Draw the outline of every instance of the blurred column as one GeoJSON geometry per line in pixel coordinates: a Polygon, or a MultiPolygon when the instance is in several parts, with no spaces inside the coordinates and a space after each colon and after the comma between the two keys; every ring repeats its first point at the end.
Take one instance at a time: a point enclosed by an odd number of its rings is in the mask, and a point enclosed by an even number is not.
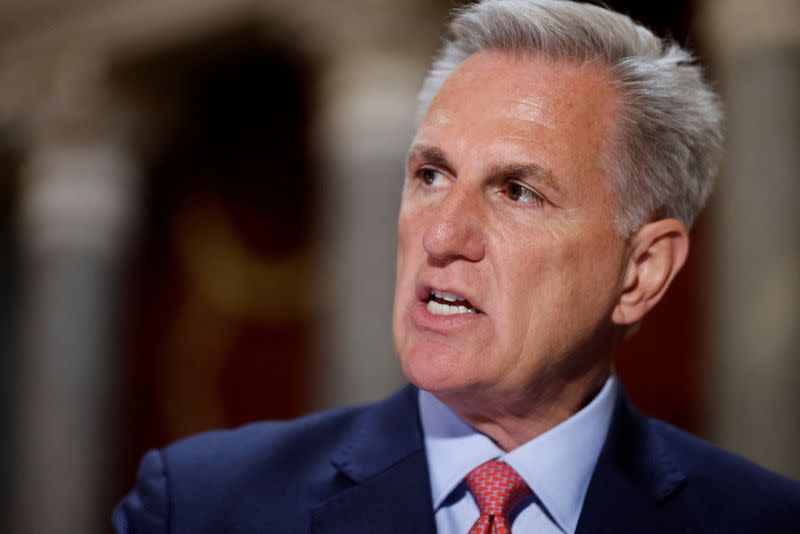
{"type": "Polygon", "coordinates": [[[414,132],[416,96],[438,37],[440,14],[427,2],[398,3],[386,1],[328,3],[329,16],[319,18],[319,33],[328,41],[316,43],[326,57],[318,97],[320,108],[317,143],[322,152],[321,239],[318,289],[325,312],[325,326],[320,347],[316,402],[318,407],[347,404],[382,398],[405,382],[394,354],[392,335],[392,306],[395,280],[396,222],[404,176],[405,157],[414,132]],[[339,22],[334,28],[328,23],[333,17],[339,22]]]}
{"type": "Polygon", "coordinates": [[[320,200],[323,222],[320,272],[327,303],[325,332],[321,355],[322,373],[317,403],[321,406],[340,405],[380,398],[404,382],[393,352],[391,317],[395,274],[396,220],[404,172],[404,159],[413,131],[414,97],[422,66],[414,63],[413,58],[371,50],[361,50],[337,56],[325,74],[324,86],[326,107],[324,111],[322,137],[325,179],[320,200]]]}
{"type": "Polygon", "coordinates": [[[106,93],[96,65],[67,63],[61,72],[54,72],[51,91],[37,109],[29,154],[24,171],[21,204],[21,244],[23,251],[20,375],[17,440],[18,462],[13,490],[15,499],[12,533],[83,533],[107,531],[111,519],[108,499],[109,464],[113,457],[112,429],[113,381],[116,359],[113,335],[116,317],[121,258],[126,252],[133,215],[136,172],[121,135],[122,106],[106,93]]]}
{"type": "Polygon", "coordinates": [[[727,154],[713,211],[714,234],[713,323],[712,414],[712,436],[717,442],[776,470],[800,479],[800,329],[796,328],[800,312],[800,211],[797,207],[800,194],[800,2],[796,0],[716,0],[707,3],[704,19],[706,34],[710,35],[715,69],[721,82],[729,116],[727,154]]]}

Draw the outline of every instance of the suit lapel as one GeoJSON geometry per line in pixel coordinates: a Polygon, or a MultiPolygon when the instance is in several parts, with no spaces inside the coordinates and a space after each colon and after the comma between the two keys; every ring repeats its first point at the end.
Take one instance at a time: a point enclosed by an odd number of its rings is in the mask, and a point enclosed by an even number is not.
{"type": "Polygon", "coordinates": [[[417,389],[409,386],[392,397],[361,414],[351,440],[334,455],[332,462],[340,474],[352,482],[353,486],[335,495],[312,513],[312,532],[336,533],[369,532],[391,533],[396,532],[435,533],[435,527],[429,477],[417,405],[417,389]]]}
{"type": "Polygon", "coordinates": [[[601,532],[677,532],[687,529],[683,521],[687,518],[679,495],[686,483],[686,478],[663,446],[657,435],[653,432],[647,419],[637,412],[629,403],[620,386],[608,435],[591,480],[577,528],[576,533],[601,532]]]}

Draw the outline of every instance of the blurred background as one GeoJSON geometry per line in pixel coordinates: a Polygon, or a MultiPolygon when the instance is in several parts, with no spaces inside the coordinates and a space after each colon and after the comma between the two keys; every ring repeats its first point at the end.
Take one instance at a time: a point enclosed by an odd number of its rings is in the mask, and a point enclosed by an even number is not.
{"type": "MultiPolygon", "coordinates": [[[[394,231],[405,153],[413,133],[416,94],[439,39],[451,0],[308,0],[0,0],[0,453],[0,533],[108,532],[111,506],[133,485],[137,460],[148,449],[208,428],[232,426],[263,418],[288,418],[321,408],[379,399],[404,382],[393,356],[390,319],[394,277],[394,231]]],[[[727,155],[713,202],[694,229],[692,259],[668,296],[624,349],[617,366],[630,396],[645,410],[790,476],[800,478],[800,214],[800,4],[796,0],[608,1],[612,5],[698,51],[726,102],[729,117],[727,155]]]]}

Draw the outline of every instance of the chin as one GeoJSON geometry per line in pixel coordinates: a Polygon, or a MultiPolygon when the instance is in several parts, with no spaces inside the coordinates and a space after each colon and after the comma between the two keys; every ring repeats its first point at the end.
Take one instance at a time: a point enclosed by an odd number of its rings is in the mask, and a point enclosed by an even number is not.
{"type": "Polygon", "coordinates": [[[420,389],[434,393],[450,393],[469,389],[475,383],[473,373],[475,368],[464,361],[463,354],[454,354],[451,347],[441,346],[438,350],[430,346],[422,347],[416,346],[399,353],[401,365],[404,373],[408,380],[420,389]]]}

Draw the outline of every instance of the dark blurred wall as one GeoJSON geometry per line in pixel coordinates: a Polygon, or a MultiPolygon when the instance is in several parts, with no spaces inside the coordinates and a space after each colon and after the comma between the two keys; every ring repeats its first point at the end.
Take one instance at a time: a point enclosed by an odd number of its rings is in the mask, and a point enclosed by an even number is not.
{"type": "MultiPolygon", "coordinates": [[[[7,517],[10,510],[9,502],[12,489],[10,485],[10,472],[12,464],[14,441],[10,438],[13,426],[13,409],[17,385],[15,378],[19,366],[16,359],[15,342],[14,305],[16,301],[16,256],[17,246],[14,219],[19,157],[12,146],[8,138],[0,133],[0,474],[0,518],[7,517]]],[[[0,520],[0,533],[4,532],[5,523],[0,520]]]]}
{"type": "Polygon", "coordinates": [[[125,452],[117,497],[130,485],[138,460],[146,450],[206,429],[235,426],[259,419],[296,417],[310,406],[309,378],[318,320],[308,282],[312,277],[312,235],[321,187],[309,138],[312,80],[309,60],[290,47],[287,40],[269,41],[256,26],[241,25],[117,66],[113,80],[144,114],[146,127],[141,144],[144,175],[143,222],[130,271],[124,315],[124,423],[118,431],[125,452]]]}

